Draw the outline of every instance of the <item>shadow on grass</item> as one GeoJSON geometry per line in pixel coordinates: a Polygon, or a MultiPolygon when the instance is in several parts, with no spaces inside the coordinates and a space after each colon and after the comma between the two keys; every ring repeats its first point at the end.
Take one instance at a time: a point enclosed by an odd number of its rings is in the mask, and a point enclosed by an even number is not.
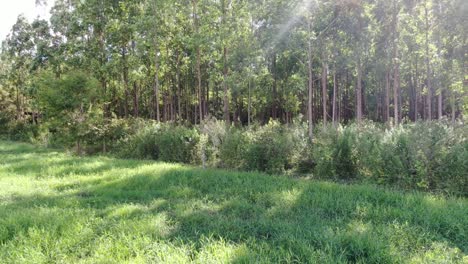
{"type": "MultiPolygon", "coordinates": [[[[73,208],[81,212],[91,213],[103,220],[93,227],[101,233],[117,221],[146,219],[165,214],[174,227],[159,238],[172,243],[191,244],[197,253],[203,246],[203,238],[228,241],[235,244],[245,244],[249,249],[233,256],[232,263],[269,261],[267,262],[346,262],[385,263],[404,262],[434,244],[443,244],[449,248],[459,248],[465,255],[468,249],[467,241],[468,211],[466,201],[460,200],[448,201],[419,194],[412,195],[386,191],[367,186],[343,186],[331,183],[289,179],[258,174],[195,169],[176,165],[161,166],[157,171],[149,162],[135,162],[107,159],[100,160],[99,165],[80,170],[75,167],[85,167],[96,162],[90,159],[71,158],[48,166],[66,166],[61,170],[56,171],[57,175],[65,175],[63,171],[68,170],[78,174],[99,173],[115,174],[83,182],[64,183],[58,186],[59,194],[50,196],[16,197],[0,205],[0,212],[7,212],[13,215],[29,215],[24,222],[7,231],[0,242],[4,243],[14,238],[22,229],[32,226],[50,227],[49,222],[61,215],[58,209],[73,208]],[[120,168],[133,169],[132,173],[122,177],[116,174],[120,168]],[[122,214],[118,210],[129,206],[133,209],[122,214]],[[49,208],[51,211],[42,211],[37,208],[49,208]]],[[[68,222],[75,216],[70,214],[53,227],[66,230],[68,222]]]]}

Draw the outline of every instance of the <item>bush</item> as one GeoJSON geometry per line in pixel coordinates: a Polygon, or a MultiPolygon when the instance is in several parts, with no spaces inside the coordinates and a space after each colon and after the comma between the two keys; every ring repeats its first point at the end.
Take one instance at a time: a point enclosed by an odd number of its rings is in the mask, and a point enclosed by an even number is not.
{"type": "Polygon", "coordinates": [[[188,163],[192,160],[192,156],[195,148],[199,139],[199,133],[194,129],[187,128],[183,126],[178,126],[166,125],[160,127],[162,128],[156,138],[156,144],[159,148],[159,159],[163,161],[170,162],[179,162],[188,163]]]}
{"type": "Polygon", "coordinates": [[[222,144],[224,144],[224,141],[228,139],[227,133],[228,129],[224,121],[219,121],[214,118],[208,118],[202,122],[202,123],[199,127],[200,139],[196,147],[196,151],[193,157],[193,164],[203,164],[204,166],[217,167],[223,167],[223,159],[221,158],[221,154],[222,144]]]}
{"type": "Polygon", "coordinates": [[[260,128],[256,131],[250,131],[248,134],[248,139],[249,143],[247,147],[245,156],[246,162],[246,170],[263,171],[270,173],[281,173],[288,169],[291,169],[292,160],[291,160],[294,147],[294,142],[291,134],[287,133],[287,130],[277,122],[271,121],[270,123],[260,128]]]}
{"type": "Polygon", "coordinates": [[[27,121],[23,120],[13,120],[6,124],[6,129],[5,127],[6,132],[5,135],[9,140],[18,141],[32,142],[34,138],[38,135],[39,127],[38,125],[32,124],[27,121]]]}
{"type": "Polygon", "coordinates": [[[159,157],[159,147],[156,143],[156,139],[158,135],[160,128],[160,124],[150,124],[152,125],[143,126],[139,131],[134,134],[128,136],[119,141],[117,155],[124,158],[147,159],[152,159],[157,160],[159,157]]]}
{"type": "Polygon", "coordinates": [[[228,168],[241,169],[246,168],[247,161],[246,157],[249,141],[245,131],[240,129],[231,128],[225,137],[220,147],[220,163],[221,167],[228,168]]]}
{"type": "Polygon", "coordinates": [[[357,174],[356,135],[356,131],[350,127],[338,127],[337,129],[331,128],[321,130],[321,132],[317,133],[313,146],[313,156],[317,163],[315,174],[318,178],[328,178],[344,180],[350,180],[356,178],[357,174]]]}
{"type": "Polygon", "coordinates": [[[468,146],[466,125],[462,124],[453,125],[443,121],[421,122],[386,128],[382,125],[370,122],[335,127],[317,128],[311,143],[307,135],[307,124],[297,123],[290,125],[282,125],[274,121],[264,126],[253,126],[249,128],[229,127],[222,121],[207,119],[201,125],[193,127],[135,119],[103,119],[98,112],[86,117],[86,121],[77,126],[50,119],[38,126],[27,122],[9,121],[5,130],[10,139],[28,141],[56,147],[73,147],[78,138],[87,154],[108,150],[124,158],[146,159],[197,164],[212,167],[279,173],[288,172],[313,173],[316,178],[350,181],[357,181],[394,186],[403,189],[416,189],[464,196],[468,195],[468,146]]]}
{"type": "Polygon", "coordinates": [[[187,128],[182,126],[176,126],[169,124],[153,123],[142,128],[139,132],[120,141],[120,148],[119,155],[122,157],[159,160],[169,162],[180,162],[189,163],[199,138],[198,132],[194,129],[187,128]]]}

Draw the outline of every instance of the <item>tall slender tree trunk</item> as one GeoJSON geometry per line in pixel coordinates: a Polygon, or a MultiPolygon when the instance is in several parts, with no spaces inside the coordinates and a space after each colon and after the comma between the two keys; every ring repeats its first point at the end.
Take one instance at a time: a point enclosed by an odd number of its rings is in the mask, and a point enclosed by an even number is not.
{"type": "MultiPolygon", "coordinates": [[[[229,94],[227,81],[228,75],[228,49],[226,45],[227,40],[225,39],[224,38],[223,55],[223,92],[224,90],[223,104],[224,118],[227,126],[231,125],[230,124],[229,101],[229,94]]],[[[227,8],[225,0],[222,0],[222,21],[223,25],[227,30],[227,8]]],[[[236,121],[236,119],[234,116],[234,121],[236,121]]]]}
{"type": "Polygon", "coordinates": [[[20,96],[20,88],[21,82],[17,82],[19,83],[16,86],[16,90],[15,88],[16,94],[16,119],[18,120],[22,119],[22,110],[20,96]]]}
{"type": "MultiPolygon", "coordinates": [[[[361,39],[359,39],[357,43],[357,72],[356,103],[356,110],[357,124],[361,123],[363,115],[362,106],[363,108],[362,98],[363,100],[362,89],[362,64],[361,57],[362,53],[361,49],[361,39]]],[[[360,31],[363,27],[362,26],[362,20],[360,15],[358,15],[358,19],[359,27],[360,31]]]]}
{"type": "Polygon", "coordinates": [[[415,96],[414,101],[415,99],[414,106],[414,120],[415,122],[418,121],[419,117],[419,88],[418,90],[419,84],[419,78],[418,61],[418,57],[416,57],[415,62],[415,83],[414,87],[415,91],[415,96]]]}
{"type": "Polygon", "coordinates": [[[394,94],[393,98],[394,104],[394,124],[398,126],[400,119],[399,115],[400,111],[399,96],[400,90],[399,57],[399,46],[398,17],[399,12],[396,0],[393,0],[393,18],[394,52],[394,75],[393,82],[394,80],[393,90],[394,94]]]}
{"type": "Polygon", "coordinates": [[[277,53],[273,54],[272,63],[272,71],[273,79],[272,96],[272,110],[271,115],[273,119],[277,119],[278,106],[277,105],[277,61],[276,54],[277,53]]]}
{"type": "Polygon", "coordinates": [[[123,71],[124,89],[125,89],[124,94],[125,98],[124,99],[124,112],[125,118],[128,118],[129,114],[129,87],[128,70],[127,59],[126,55],[127,49],[126,47],[123,47],[122,50],[123,67],[123,71]]]}
{"type": "Polygon", "coordinates": [[[426,70],[427,78],[426,80],[427,84],[426,105],[427,110],[426,113],[426,119],[431,121],[432,117],[432,96],[431,75],[430,63],[429,50],[429,17],[427,4],[427,0],[425,0],[424,5],[425,15],[426,35],[425,33],[426,55],[426,70]]]}
{"type": "Polygon", "coordinates": [[[229,103],[228,88],[227,81],[228,74],[227,55],[227,47],[225,46],[223,50],[223,60],[224,64],[223,69],[223,83],[224,97],[223,101],[224,117],[227,126],[228,125],[230,124],[229,103]]]}
{"type": "Polygon", "coordinates": [[[336,94],[337,92],[336,67],[334,67],[333,74],[333,91],[332,108],[332,120],[333,126],[336,126],[336,94]]]}
{"type": "Polygon", "coordinates": [[[251,124],[251,109],[252,105],[251,94],[251,79],[249,76],[248,87],[248,125],[250,128],[251,124]]]}
{"type": "Polygon", "coordinates": [[[388,71],[387,70],[385,80],[386,78],[385,89],[385,122],[389,122],[390,118],[390,72],[388,71]]]}
{"type": "Polygon", "coordinates": [[[308,27],[309,34],[308,47],[308,133],[310,141],[312,142],[313,138],[313,86],[313,81],[312,60],[312,53],[311,32],[312,34],[311,26],[312,26],[310,21],[309,20],[308,27]]]}
{"type": "Polygon", "coordinates": [[[398,53],[397,48],[394,49],[396,49],[395,54],[395,60],[394,77],[393,81],[394,81],[393,89],[394,111],[394,124],[397,125],[399,124],[399,92],[400,86],[399,68],[398,57],[397,59],[398,53]]]}
{"type": "MultiPolygon", "coordinates": [[[[203,108],[203,96],[202,87],[201,66],[201,55],[200,46],[201,45],[197,44],[196,51],[196,65],[197,79],[198,101],[199,99],[198,106],[199,114],[200,118],[200,122],[204,119],[203,108]]],[[[198,0],[192,0],[193,8],[193,19],[194,27],[197,38],[199,37],[199,23],[197,10],[198,0]]],[[[197,119],[195,116],[195,120],[197,119]]]]}
{"type": "Polygon", "coordinates": [[[440,90],[438,96],[438,118],[439,120],[442,119],[443,113],[443,94],[442,90],[440,90]]]}
{"type": "Polygon", "coordinates": [[[322,74],[321,78],[322,94],[322,99],[323,119],[323,123],[324,127],[326,126],[327,122],[327,79],[327,67],[328,67],[326,62],[322,62],[322,74]]]}
{"type": "Polygon", "coordinates": [[[180,55],[178,50],[177,49],[176,55],[177,59],[176,60],[176,76],[177,102],[177,115],[178,119],[182,120],[181,98],[181,89],[180,70],[180,55]]]}
{"type": "Polygon", "coordinates": [[[134,81],[133,84],[134,92],[133,90],[134,97],[133,95],[134,113],[134,117],[139,117],[139,90],[138,85],[136,81],[134,81]]]}
{"type": "Polygon", "coordinates": [[[154,84],[154,91],[153,89],[154,95],[153,93],[154,99],[154,108],[156,112],[155,114],[155,118],[159,123],[160,121],[160,114],[159,95],[159,90],[160,86],[159,81],[159,66],[158,47],[156,40],[155,42],[155,65],[154,84]]]}
{"type": "Polygon", "coordinates": [[[358,58],[357,73],[357,79],[356,98],[356,115],[357,121],[359,124],[362,120],[362,68],[360,58],[358,58]]]}
{"type": "Polygon", "coordinates": [[[454,91],[450,92],[452,93],[451,112],[451,116],[452,124],[455,124],[456,118],[456,98],[455,93],[454,91]]]}
{"type": "Polygon", "coordinates": [[[341,87],[345,87],[343,84],[341,74],[339,80],[341,80],[342,81],[338,83],[341,84],[337,86],[337,94],[338,92],[337,101],[338,101],[337,108],[337,124],[339,124],[341,123],[342,109],[343,108],[342,103],[342,92],[343,88],[341,87]]]}

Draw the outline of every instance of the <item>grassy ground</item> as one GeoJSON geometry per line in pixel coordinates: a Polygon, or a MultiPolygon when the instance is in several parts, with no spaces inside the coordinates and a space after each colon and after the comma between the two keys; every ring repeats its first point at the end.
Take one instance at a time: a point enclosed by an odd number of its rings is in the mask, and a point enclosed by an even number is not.
{"type": "Polygon", "coordinates": [[[468,263],[468,201],[464,199],[447,199],[418,193],[410,194],[388,191],[370,186],[353,186],[269,176],[261,174],[198,169],[187,166],[131,160],[120,160],[103,157],[78,158],[59,152],[38,148],[24,144],[0,142],[0,263],[188,263],[341,263],[468,263]]]}

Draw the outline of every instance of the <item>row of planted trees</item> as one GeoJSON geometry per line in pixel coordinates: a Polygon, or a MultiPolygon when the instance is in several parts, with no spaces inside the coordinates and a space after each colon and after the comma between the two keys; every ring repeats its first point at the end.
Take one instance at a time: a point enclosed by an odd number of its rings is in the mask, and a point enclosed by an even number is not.
{"type": "Polygon", "coordinates": [[[368,119],[382,122],[450,117],[454,120],[466,113],[466,22],[467,4],[462,0],[296,0],[271,0],[267,1],[239,0],[140,0],[128,1],[106,0],[56,0],[49,21],[39,20],[30,23],[21,15],[2,45],[0,87],[5,98],[0,106],[0,111],[14,110],[15,119],[36,121],[52,115],[47,109],[57,109],[56,97],[43,95],[59,92],[71,73],[81,71],[91,80],[85,90],[79,83],[75,88],[88,93],[73,93],[68,98],[77,102],[62,105],[64,110],[76,111],[82,114],[97,108],[101,109],[103,117],[139,117],[165,121],[186,121],[197,124],[208,116],[243,124],[258,121],[262,124],[273,118],[289,124],[294,118],[305,116],[309,124],[368,119]]]}

